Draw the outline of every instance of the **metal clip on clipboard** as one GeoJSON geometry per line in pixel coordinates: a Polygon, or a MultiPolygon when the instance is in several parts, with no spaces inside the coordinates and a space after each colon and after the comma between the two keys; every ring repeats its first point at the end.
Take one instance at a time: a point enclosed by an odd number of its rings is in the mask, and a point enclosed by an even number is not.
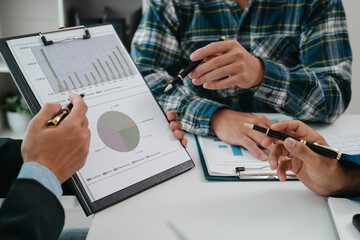
{"type": "MultiPolygon", "coordinates": [[[[246,172],[246,170],[260,170],[266,167],[253,168],[237,167],[235,169],[236,174],[238,179],[265,179],[274,180],[278,179],[278,177],[276,173],[258,173],[246,172]]],[[[287,179],[297,179],[296,175],[287,173],[287,179]]]]}
{"type": "Polygon", "coordinates": [[[56,30],[41,32],[39,32],[41,39],[45,46],[52,45],[53,43],[66,41],[70,40],[81,39],[89,39],[91,36],[89,31],[86,27],[82,25],[83,26],[79,26],[64,28],[60,28],[56,30]],[[80,36],[76,37],[72,37],[56,40],[50,40],[48,41],[44,35],[47,34],[55,33],[65,31],[77,30],[79,29],[84,29],[85,35],[80,36]]]}

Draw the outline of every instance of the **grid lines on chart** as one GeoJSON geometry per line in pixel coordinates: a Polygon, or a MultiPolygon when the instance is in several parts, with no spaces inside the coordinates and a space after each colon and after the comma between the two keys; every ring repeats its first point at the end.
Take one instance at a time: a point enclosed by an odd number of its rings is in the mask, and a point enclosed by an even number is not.
{"type": "Polygon", "coordinates": [[[38,46],[32,48],[33,53],[46,77],[54,93],[60,93],[114,80],[131,76],[136,73],[131,59],[127,57],[127,54],[123,54],[123,51],[127,51],[120,44],[115,35],[108,35],[104,36],[94,37],[84,40],[83,39],[56,43],[49,46],[38,46]]]}

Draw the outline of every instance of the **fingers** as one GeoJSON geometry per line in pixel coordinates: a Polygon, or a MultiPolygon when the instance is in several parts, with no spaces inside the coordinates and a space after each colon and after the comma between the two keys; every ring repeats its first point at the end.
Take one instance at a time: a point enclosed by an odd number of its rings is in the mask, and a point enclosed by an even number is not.
{"type": "Polygon", "coordinates": [[[280,141],[274,138],[270,137],[267,136],[262,142],[261,145],[262,146],[265,148],[267,148],[272,144],[277,142],[280,141]]]}
{"type": "Polygon", "coordinates": [[[240,145],[244,147],[257,158],[264,161],[267,160],[267,156],[257,145],[253,140],[248,137],[244,136],[241,140],[240,138],[240,145]]]}
{"type": "Polygon", "coordinates": [[[85,117],[88,108],[86,104],[82,98],[78,95],[73,93],[69,96],[70,101],[73,105],[73,107],[68,117],[63,120],[64,123],[63,124],[66,122],[77,121],[81,120],[81,123],[85,117]]]}
{"type": "Polygon", "coordinates": [[[238,76],[231,76],[231,77],[224,79],[223,79],[216,81],[211,81],[204,84],[203,87],[206,89],[213,90],[220,89],[224,89],[229,88],[236,85],[238,81],[238,76]]]}
{"type": "MultiPolygon", "coordinates": [[[[206,57],[229,51],[234,43],[235,40],[232,41],[218,42],[211,43],[204,47],[197,50],[190,55],[190,59],[193,61],[197,61],[206,58],[206,57]]],[[[240,44],[237,42],[236,40],[237,44],[240,44]]]]}
{"type": "Polygon", "coordinates": [[[182,128],[182,123],[179,121],[171,121],[169,125],[171,130],[173,131],[177,130],[181,130],[182,128]]]}
{"type": "Polygon", "coordinates": [[[182,144],[186,149],[188,141],[186,137],[185,139],[185,135],[184,131],[180,130],[175,130],[173,133],[176,138],[181,141],[182,144]]]}
{"type": "Polygon", "coordinates": [[[256,115],[256,122],[253,123],[264,127],[269,128],[274,124],[274,121],[270,120],[270,119],[263,115],[256,115]]]}
{"type": "Polygon", "coordinates": [[[179,121],[175,121],[178,117],[177,113],[174,111],[168,111],[170,112],[166,112],[167,119],[170,121],[170,125],[169,123],[170,128],[173,132],[174,136],[181,141],[182,145],[185,147],[187,147],[187,142],[189,141],[185,138],[185,134],[184,131],[180,130],[182,129],[182,123],[179,121]]]}
{"type": "Polygon", "coordinates": [[[167,117],[168,121],[174,121],[178,118],[178,114],[174,111],[169,111],[165,112],[165,113],[167,117]]]}
{"type": "Polygon", "coordinates": [[[286,171],[288,171],[292,169],[292,164],[290,160],[286,160],[288,161],[284,161],[280,162],[279,166],[277,170],[277,174],[279,178],[280,181],[285,181],[286,179],[286,171]]]}
{"type": "Polygon", "coordinates": [[[235,60],[238,60],[234,57],[225,55],[219,55],[221,56],[211,58],[211,59],[200,65],[192,72],[188,75],[192,80],[193,78],[193,83],[196,85],[200,85],[210,81],[216,80],[231,75],[235,74],[238,69],[234,69],[234,67],[230,64],[237,61],[235,60]]]}
{"type": "Polygon", "coordinates": [[[314,169],[319,168],[321,168],[322,164],[327,161],[329,161],[329,159],[318,154],[314,152],[307,146],[291,138],[287,138],[284,142],[284,145],[286,148],[291,154],[291,155],[295,156],[300,159],[307,165],[314,169]]]}
{"type": "Polygon", "coordinates": [[[38,129],[45,127],[48,121],[51,119],[62,109],[60,104],[56,103],[54,104],[50,103],[46,103],[40,111],[33,119],[30,124],[34,128],[40,128],[38,129]]]}
{"type": "Polygon", "coordinates": [[[182,145],[186,148],[187,147],[188,139],[187,138],[183,138],[181,141],[182,145]]]}
{"type": "Polygon", "coordinates": [[[84,118],[83,119],[83,120],[81,124],[81,126],[88,127],[89,123],[88,118],[86,117],[84,118]]]}
{"type": "Polygon", "coordinates": [[[285,148],[284,148],[283,144],[277,143],[269,154],[268,158],[270,165],[271,169],[273,170],[278,168],[278,160],[280,160],[280,157],[283,156],[287,156],[289,155],[289,151],[285,148]]]}
{"type": "Polygon", "coordinates": [[[297,120],[289,120],[287,121],[282,121],[278,123],[271,126],[271,129],[285,133],[290,135],[294,135],[295,134],[298,138],[313,142],[317,142],[321,144],[322,144],[326,143],[323,137],[308,126],[302,122],[297,120]]]}
{"type": "Polygon", "coordinates": [[[185,136],[185,135],[184,131],[180,130],[174,130],[173,135],[174,133],[174,135],[177,139],[182,140],[185,136]]]}

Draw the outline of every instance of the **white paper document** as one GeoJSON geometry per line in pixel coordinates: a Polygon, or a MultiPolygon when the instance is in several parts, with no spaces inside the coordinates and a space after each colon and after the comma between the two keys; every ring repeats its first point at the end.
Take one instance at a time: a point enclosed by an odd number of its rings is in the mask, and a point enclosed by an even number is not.
{"type": "MultiPolygon", "coordinates": [[[[24,75],[30,87],[41,106],[48,102],[67,105],[69,94],[73,92],[78,94],[85,93],[85,101],[88,106],[87,116],[89,120],[89,127],[92,134],[89,153],[85,166],[76,173],[80,179],[91,201],[95,201],[171,168],[190,160],[189,156],[181,144],[174,136],[168,125],[167,119],[151,93],[147,85],[111,25],[90,28],[91,38],[59,42],[45,47],[39,36],[35,36],[8,41],[9,47],[24,75]]],[[[82,36],[84,30],[78,30],[47,34],[47,38],[55,40],[71,37],[75,34],[82,36]]]]}
{"type": "MultiPolygon", "coordinates": [[[[246,176],[248,178],[252,176],[256,178],[264,177],[265,178],[271,178],[276,176],[276,170],[271,170],[270,165],[268,161],[262,161],[253,156],[251,153],[244,148],[239,146],[235,146],[225,143],[219,139],[210,137],[202,137],[198,137],[200,145],[208,171],[211,176],[238,176],[235,170],[236,167],[244,167],[245,171],[240,173],[242,176],[246,176]]],[[[281,114],[273,114],[263,114],[271,120],[275,122],[279,122],[285,120],[291,120],[291,117],[281,114]]],[[[293,173],[288,172],[289,177],[294,177],[293,173]]]]}
{"type": "Polygon", "coordinates": [[[198,137],[199,141],[209,174],[212,176],[236,176],[235,167],[246,167],[247,170],[253,170],[259,172],[268,172],[275,173],[270,168],[268,161],[262,161],[255,158],[252,154],[242,147],[229,145],[223,142],[219,139],[210,137],[198,137]]]}

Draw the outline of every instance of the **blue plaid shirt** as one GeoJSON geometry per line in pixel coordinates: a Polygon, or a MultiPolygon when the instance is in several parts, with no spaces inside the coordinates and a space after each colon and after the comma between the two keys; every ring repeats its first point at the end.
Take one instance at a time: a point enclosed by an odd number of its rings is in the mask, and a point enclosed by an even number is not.
{"type": "Polygon", "coordinates": [[[186,131],[199,134],[211,134],[210,120],[214,111],[220,107],[224,107],[243,112],[279,112],[293,116],[301,120],[331,122],[342,114],[348,105],[351,97],[351,70],[352,56],[343,6],[340,0],[252,0],[243,12],[234,0],[153,0],[143,17],[132,43],[132,56],[163,109],[177,111],[186,131]],[[216,40],[222,35],[230,39],[237,39],[249,52],[263,61],[265,69],[265,76],[261,85],[248,89],[243,89],[237,86],[221,90],[208,90],[200,86],[194,86],[189,78],[185,78],[183,82],[164,94],[164,89],[188,63],[192,52],[216,40]]]}

